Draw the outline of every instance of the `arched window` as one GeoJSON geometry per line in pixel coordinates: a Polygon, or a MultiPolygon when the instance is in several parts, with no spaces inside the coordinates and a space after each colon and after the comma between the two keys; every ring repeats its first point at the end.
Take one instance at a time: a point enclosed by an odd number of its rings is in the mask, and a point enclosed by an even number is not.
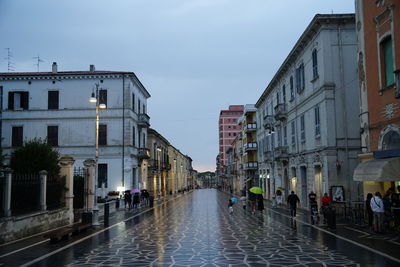
{"type": "Polygon", "coordinates": [[[384,135],[382,143],[382,150],[387,150],[400,149],[400,135],[398,132],[391,130],[393,131],[390,131],[384,135]]]}

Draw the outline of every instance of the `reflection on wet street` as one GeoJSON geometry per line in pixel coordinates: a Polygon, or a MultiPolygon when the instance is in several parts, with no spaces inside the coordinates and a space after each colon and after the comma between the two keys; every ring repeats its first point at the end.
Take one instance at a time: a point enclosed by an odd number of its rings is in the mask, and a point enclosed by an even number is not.
{"type": "Polygon", "coordinates": [[[369,266],[368,262],[383,260],[355,246],[319,233],[315,233],[316,229],[310,229],[300,223],[267,211],[262,214],[253,215],[244,211],[240,205],[235,205],[233,215],[228,214],[228,195],[213,189],[201,189],[167,202],[142,215],[129,220],[93,239],[84,242],[66,251],[61,252],[43,261],[40,266],[66,265],[71,266],[360,266],[369,266]]]}

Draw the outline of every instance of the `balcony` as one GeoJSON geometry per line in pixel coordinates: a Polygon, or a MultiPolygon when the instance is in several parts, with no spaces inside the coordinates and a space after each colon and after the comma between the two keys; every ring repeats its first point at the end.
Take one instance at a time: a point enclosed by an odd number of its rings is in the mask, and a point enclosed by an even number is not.
{"type": "Polygon", "coordinates": [[[275,109],[275,120],[280,121],[286,120],[287,118],[287,105],[282,103],[275,106],[274,111],[275,109]]]}
{"type": "Polygon", "coordinates": [[[138,148],[137,151],[137,156],[139,160],[149,159],[150,157],[150,153],[149,149],[145,148],[138,148]]]}
{"type": "Polygon", "coordinates": [[[245,127],[245,131],[246,133],[251,132],[253,132],[257,130],[257,124],[255,123],[248,123],[245,127]]]}
{"type": "Polygon", "coordinates": [[[148,169],[149,168],[151,170],[158,170],[159,168],[159,161],[157,160],[153,160],[149,161],[148,169]]]}
{"type": "Polygon", "coordinates": [[[167,162],[163,162],[161,163],[161,167],[163,170],[167,170],[167,171],[171,170],[171,164],[170,164],[167,162]]]}
{"type": "Polygon", "coordinates": [[[251,142],[247,143],[244,145],[244,149],[246,152],[249,151],[256,151],[257,149],[257,143],[255,142],[251,142]]]}
{"type": "Polygon", "coordinates": [[[245,170],[257,170],[258,168],[258,162],[254,161],[250,162],[245,163],[245,167],[244,165],[245,170]]]}
{"type": "Polygon", "coordinates": [[[288,147],[286,146],[278,146],[280,147],[276,147],[274,151],[274,155],[276,160],[287,161],[288,159],[288,147]]]}
{"type": "Polygon", "coordinates": [[[267,129],[271,130],[272,129],[274,125],[273,124],[273,119],[272,115],[266,115],[265,117],[264,115],[263,124],[264,128],[267,129]]]}
{"type": "Polygon", "coordinates": [[[138,126],[141,127],[146,128],[150,126],[150,118],[147,114],[143,113],[142,113],[138,115],[138,126]]]}

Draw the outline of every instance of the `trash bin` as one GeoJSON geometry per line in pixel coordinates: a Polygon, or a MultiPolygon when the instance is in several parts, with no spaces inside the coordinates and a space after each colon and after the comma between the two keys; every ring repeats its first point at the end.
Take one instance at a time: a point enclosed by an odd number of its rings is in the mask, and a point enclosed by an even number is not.
{"type": "Polygon", "coordinates": [[[118,197],[115,202],[115,208],[118,210],[120,206],[120,200],[118,197]]]}
{"type": "Polygon", "coordinates": [[[327,226],[331,229],[336,229],[336,214],[335,207],[331,206],[330,205],[327,209],[326,213],[327,219],[327,226]]]}
{"type": "Polygon", "coordinates": [[[105,227],[109,226],[109,203],[105,203],[104,206],[104,225],[105,227]]]}
{"type": "Polygon", "coordinates": [[[149,207],[153,207],[154,205],[154,198],[155,197],[151,196],[149,198],[149,207]]]}
{"type": "Polygon", "coordinates": [[[82,213],[82,224],[92,224],[92,212],[86,211],[82,213]]]}

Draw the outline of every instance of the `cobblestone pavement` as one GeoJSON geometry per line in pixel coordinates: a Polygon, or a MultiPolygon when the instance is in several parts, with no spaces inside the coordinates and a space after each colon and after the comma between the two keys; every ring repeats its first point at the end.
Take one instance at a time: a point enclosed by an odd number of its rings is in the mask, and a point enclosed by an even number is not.
{"type": "Polygon", "coordinates": [[[389,266],[389,260],[353,245],[303,226],[297,226],[296,221],[292,221],[267,212],[253,215],[236,206],[233,215],[228,214],[227,204],[228,196],[215,190],[209,189],[195,191],[180,198],[155,208],[151,214],[130,220],[94,240],[86,241],[66,251],[61,252],[38,263],[37,266],[172,266],[389,266]]]}

